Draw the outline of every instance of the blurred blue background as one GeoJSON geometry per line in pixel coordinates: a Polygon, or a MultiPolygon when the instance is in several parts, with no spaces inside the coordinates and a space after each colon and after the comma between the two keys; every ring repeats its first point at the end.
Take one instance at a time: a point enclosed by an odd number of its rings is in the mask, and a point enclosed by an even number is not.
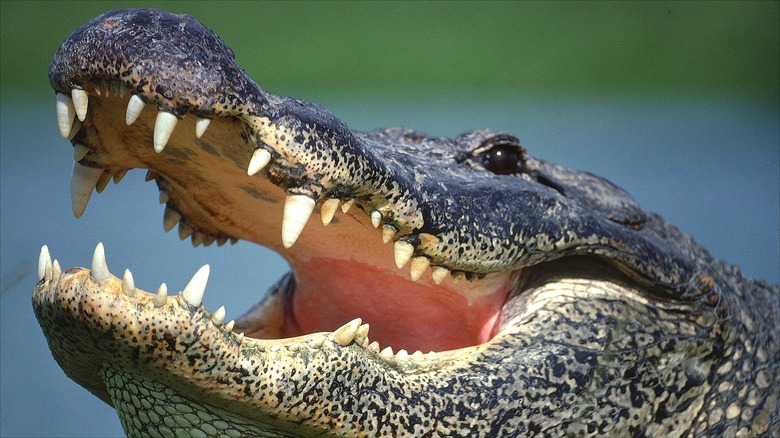
{"type": "Polygon", "coordinates": [[[154,291],[162,281],[179,291],[201,264],[213,265],[205,304],[210,310],[226,304],[229,320],[259,300],[266,289],[287,270],[285,262],[273,253],[244,241],[233,247],[193,249],[174,233],[163,234],[156,185],[143,182],[144,171],[132,171],[119,186],[110,185],[103,194],[95,194],[81,220],[72,217],[68,190],[73,149],[57,133],[53,94],[47,80],[48,61],[67,35],[92,17],[117,7],[150,6],[195,16],[218,33],[235,51],[239,62],[256,82],[271,92],[303,98],[326,106],[355,130],[400,124],[436,135],[454,136],[465,130],[484,127],[516,133],[531,155],[604,176],[632,193],[645,208],[660,213],[709,248],[715,256],[740,265],[746,275],[780,281],[780,113],[778,101],[778,3],[397,3],[1,2],[0,122],[0,360],[0,436],[120,436],[121,428],[113,410],[67,378],[52,359],[30,306],[40,245],[46,244],[63,267],[88,266],[96,242],[105,243],[109,267],[117,276],[130,267],[140,288],[154,291]]]}

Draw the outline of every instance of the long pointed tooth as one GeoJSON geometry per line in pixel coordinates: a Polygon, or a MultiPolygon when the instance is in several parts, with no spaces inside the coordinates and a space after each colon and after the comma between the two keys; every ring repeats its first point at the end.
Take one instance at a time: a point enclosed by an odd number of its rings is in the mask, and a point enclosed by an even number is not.
{"type": "Polygon", "coordinates": [[[208,264],[201,267],[193,276],[182,292],[182,296],[186,302],[195,307],[201,304],[205,291],[210,271],[210,267],[208,264]]]}
{"type": "Polygon", "coordinates": [[[369,324],[366,323],[359,326],[356,332],[355,337],[355,342],[362,345],[367,344],[368,336],[370,328],[369,324]]]}
{"type": "Polygon", "coordinates": [[[434,281],[437,285],[442,283],[446,278],[446,277],[449,273],[449,270],[443,267],[438,266],[434,266],[433,268],[432,266],[432,276],[434,281]]]}
{"type": "Polygon", "coordinates": [[[211,123],[211,119],[205,118],[198,118],[197,122],[196,123],[196,136],[197,138],[201,138],[207,129],[210,123],[211,123]]]}
{"type": "Polygon", "coordinates": [[[90,151],[90,149],[84,145],[79,143],[77,143],[73,145],[74,161],[79,161],[85,157],[90,151]]]}
{"type": "Polygon", "coordinates": [[[160,190],[159,195],[159,202],[160,204],[164,204],[168,202],[170,199],[168,192],[164,190],[160,190]]]}
{"type": "Polygon", "coordinates": [[[193,234],[194,230],[188,225],[184,222],[179,222],[178,229],[179,239],[183,240],[189,237],[193,234]]]}
{"type": "Polygon", "coordinates": [[[128,90],[128,89],[124,82],[120,82],[119,85],[119,97],[124,97],[128,90]]]}
{"type": "Polygon", "coordinates": [[[80,121],[84,121],[87,113],[88,107],[88,95],[86,91],[79,89],[74,88],[71,92],[72,99],[75,111],[80,121]]]}
{"type": "Polygon", "coordinates": [[[266,150],[261,148],[254,151],[247,169],[247,173],[249,176],[253,176],[261,170],[270,162],[271,158],[271,154],[266,150]]]}
{"type": "Polygon", "coordinates": [[[315,205],[315,200],[305,195],[288,195],[285,202],[282,226],[282,242],[285,248],[290,248],[299,237],[313,210],[315,205]]]}
{"type": "Polygon", "coordinates": [[[408,263],[412,256],[414,252],[414,247],[407,242],[399,240],[395,242],[394,247],[394,253],[396,266],[400,269],[404,267],[408,263]]]}
{"type": "Polygon", "coordinates": [[[164,111],[160,111],[157,116],[154,131],[154,150],[158,153],[162,152],[166,146],[175,127],[178,120],[174,114],[164,111]]]}
{"type": "Polygon", "coordinates": [[[410,269],[411,279],[416,282],[423,274],[427,270],[430,265],[430,261],[427,257],[423,256],[413,257],[411,264],[410,269]]]}
{"type": "Polygon", "coordinates": [[[57,281],[58,281],[62,271],[59,262],[55,259],[52,265],[52,280],[56,282],[57,281]]]}
{"type": "Polygon", "coordinates": [[[228,332],[232,332],[235,322],[236,321],[232,320],[225,324],[225,330],[228,332]]]}
{"type": "Polygon", "coordinates": [[[38,267],[38,277],[39,281],[44,279],[46,273],[46,269],[47,265],[51,265],[51,258],[49,250],[47,246],[43,245],[40,252],[39,256],[38,267]]]}
{"type": "Polygon", "coordinates": [[[242,332],[238,334],[235,339],[236,343],[241,344],[243,341],[245,336],[244,332],[242,332]]]}
{"type": "Polygon", "coordinates": [[[113,175],[113,180],[114,184],[118,184],[126,175],[128,171],[128,169],[124,169],[119,171],[113,175]]]}
{"type": "Polygon", "coordinates": [[[75,109],[71,98],[61,93],[57,93],[56,100],[56,108],[59,132],[63,138],[68,138],[69,136],[75,115],[75,109]]]}
{"type": "Polygon", "coordinates": [[[327,225],[330,224],[338,208],[340,201],[336,198],[331,198],[324,201],[320,209],[321,217],[323,225],[327,225]]]}
{"type": "Polygon", "coordinates": [[[87,206],[92,192],[95,188],[97,183],[104,171],[104,169],[85,166],[77,162],[73,163],[70,187],[71,193],[72,210],[75,217],[77,218],[81,217],[87,206]]]}
{"type": "Polygon", "coordinates": [[[211,318],[212,322],[216,325],[221,325],[224,320],[225,314],[225,308],[226,307],[222,306],[216,310],[212,315],[211,318]]]}
{"type": "Polygon", "coordinates": [[[355,200],[353,199],[351,199],[344,202],[341,207],[342,211],[342,212],[346,214],[350,209],[352,205],[353,205],[355,200]]]}
{"type": "Polygon", "coordinates": [[[128,103],[126,111],[126,116],[125,121],[128,126],[133,124],[137,120],[145,106],[145,104],[141,98],[137,95],[132,95],[128,103]]]}
{"type": "Polygon", "coordinates": [[[382,239],[385,244],[390,242],[393,238],[395,236],[396,230],[392,225],[384,225],[382,231],[382,239]]]}
{"type": "Polygon", "coordinates": [[[129,269],[126,269],[123,276],[122,289],[123,293],[129,297],[135,296],[136,290],[133,276],[129,269]]]}
{"type": "Polygon", "coordinates": [[[100,176],[96,184],[95,189],[98,193],[102,193],[107,186],[110,181],[112,177],[112,174],[106,169],[100,176]]]}
{"type": "Polygon", "coordinates": [[[191,242],[193,247],[196,247],[202,244],[204,239],[204,234],[202,233],[194,230],[191,236],[191,242]]]}
{"type": "Polygon", "coordinates": [[[334,332],[333,336],[335,342],[342,346],[346,346],[350,344],[355,338],[355,336],[362,323],[362,318],[356,318],[340,327],[334,332]]]}
{"type": "Polygon", "coordinates": [[[147,170],[145,177],[145,181],[148,182],[153,180],[157,178],[159,175],[158,173],[151,170],[147,170]]]}
{"type": "Polygon", "coordinates": [[[111,275],[106,263],[104,248],[102,241],[96,245],[93,255],[91,269],[91,275],[94,280],[98,282],[102,282],[108,279],[111,275]]]}
{"type": "Polygon", "coordinates": [[[371,221],[374,228],[378,228],[381,223],[382,219],[382,215],[379,211],[375,210],[371,212],[371,221]]]}
{"type": "Polygon", "coordinates": [[[165,232],[167,232],[174,228],[180,221],[182,217],[180,213],[167,205],[164,212],[163,223],[164,228],[165,232]]]}
{"type": "Polygon", "coordinates": [[[157,307],[161,307],[167,303],[167,287],[166,283],[162,283],[158,289],[153,299],[153,304],[157,307]]]}
{"type": "Polygon", "coordinates": [[[379,353],[380,349],[379,347],[380,347],[378,342],[374,341],[369,344],[367,348],[375,353],[379,353]]]}

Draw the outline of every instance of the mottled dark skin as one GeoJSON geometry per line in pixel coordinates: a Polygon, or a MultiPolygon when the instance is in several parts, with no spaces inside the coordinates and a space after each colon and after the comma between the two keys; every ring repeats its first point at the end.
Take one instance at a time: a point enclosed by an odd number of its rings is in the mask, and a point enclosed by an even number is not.
{"type": "MultiPolygon", "coordinates": [[[[75,122],[71,142],[89,148],[80,165],[105,169],[107,177],[130,168],[148,168],[188,231],[205,243],[238,237],[274,248],[290,261],[293,271],[260,307],[285,321],[279,326],[250,312],[235,326],[248,334],[237,338],[201,306],[171,297],[161,309],[147,293],[128,294],[118,279],[99,280],[85,270],[46,271],[34,294],[34,306],[53,353],[67,374],[117,409],[127,434],[212,432],[225,423],[238,433],[279,435],[451,436],[574,435],[780,435],[780,289],[761,281],[742,278],[739,269],[712,258],[705,249],[657,215],[644,211],[626,192],[598,176],[565,168],[528,156],[515,135],[486,130],[470,131],[450,140],[396,127],[364,133],[353,131],[325,109],[305,101],[271,95],[253,83],[235,63],[232,51],[214,34],[191,17],[150,10],[112,11],[87,23],[64,42],[52,60],[49,76],[54,89],[68,97],[75,88],[89,93],[89,111],[83,123],[75,122]],[[358,270],[420,295],[438,290],[477,301],[507,286],[490,339],[439,351],[434,327],[408,345],[430,347],[437,353],[411,357],[380,354],[362,334],[341,343],[339,335],[313,335],[296,342],[272,339],[303,334],[289,310],[309,286],[308,269],[317,270],[318,281],[322,240],[339,242],[366,262],[358,270]],[[324,216],[328,199],[355,203],[351,210],[315,236],[310,223],[292,248],[277,241],[285,195],[312,198],[324,216]],[[412,250],[412,271],[433,272],[414,282],[384,265],[392,251],[372,244],[383,237],[412,250]],[[180,120],[164,150],[158,153],[151,148],[156,110],[175,114],[180,120]],[[126,127],[123,119],[130,93],[148,105],[137,121],[126,127]],[[255,150],[267,150],[271,162],[255,176],[245,172],[255,150]],[[203,415],[184,424],[164,420],[181,414],[182,403],[203,415]],[[203,137],[194,135],[196,118],[212,119],[203,137]],[[130,90],[123,97],[105,92],[105,83],[130,90]]],[[[366,317],[373,332],[399,343],[391,328],[366,317]]],[[[329,258],[322,272],[351,276],[330,268],[356,265],[329,258]]],[[[379,291],[361,290],[366,301],[379,291]]],[[[390,316],[403,326],[403,315],[390,316]]]]}

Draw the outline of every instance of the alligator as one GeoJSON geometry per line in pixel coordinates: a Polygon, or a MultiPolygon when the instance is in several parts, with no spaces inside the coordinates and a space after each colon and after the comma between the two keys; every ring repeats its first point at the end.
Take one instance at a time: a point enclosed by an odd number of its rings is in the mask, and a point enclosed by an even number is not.
{"type": "Polygon", "coordinates": [[[166,232],[174,228],[196,246],[248,240],[278,251],[289,263],[292,271],[239,320],[226,322],[224,306],[210,312],[202,304],[210,267],[203,266],[179,294],[169,295],[164,284],[155,293],[138,289],[129,270],[120,279],[109,271],[102,243],[97,245],[90,268],[63,269],[43,246],[32,305],[55,359],[70,378],[116,409],[127,436],[780,436],[780,289],[763,281],[744,278],[737,267],[718,260],[659,215],[645,211],[624,190],[593,174],[572,170],[529,156],[515,135],[483,129],[444,139],[401,127],[355,132],[324,108],[306,101],[272,95],[255,84],[235,62],[234,53],[210,30],[190,16],[145,9],[110,11],[86,23],[63,43],[52,59],[48,77],[55,91],[58,129],[73,144],[72,207],[77,218],[84,212],[93,189],[99,192],[134,168],[146,169],[159,188],[166,232]],[[316,210],[324,226],[308,223],[316,210]]]}

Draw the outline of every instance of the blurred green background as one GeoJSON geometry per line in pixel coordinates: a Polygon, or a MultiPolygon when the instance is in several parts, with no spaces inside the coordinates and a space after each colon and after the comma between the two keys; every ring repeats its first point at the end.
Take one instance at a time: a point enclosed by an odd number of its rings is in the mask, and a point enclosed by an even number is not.
{"type": "Polygon", "coordinates": [[[211,311],[225,304],[229,320],[253,305],[287,268],[283,259],[246,241],[232,247],[193,249],[173,233],[163,234],[156,187],[143,183],[144,171],[131,171],[121,184],[93,197],[82,219],[72,218],[68,185],[73,148],[57,132],[53,96],[47,77],[49,60],[61,42],[79,26],[107,10],[125,7],[153,7],[194,16],[223,37],[251,78],[273,94],[291,95],[324,105],[355,130],[400,124],[436,135],[452,136],[472,128],[492,128],[517,134],[531,155],[604,176],[630,192],[648,210],[658,212],[710,249],[715,256],[743,266],[745,275],[780,280],[780,136],[778,2],[515,2],[509,3],[407,2],[42,2],[0,1],[0,168],[0,436],[121,436],[119,421],[111,408],[68,379],[54,362],[29,304],[40,246],[47,243],[64,268],[88,264],[96,242],[106,244],[108,264],[115,275],[130,267],[140,288],[153,291],[164,281],[174,294],[204,262],[213,267],[204,304],[211,311]]]}
{"type": "Polygon", "coordinates": [[[524,2],[436,2],[416,3],[394,2],[216,2],[43,2],[2,1],[2,89],[45,90],[45,73],[54,48],[77,27],[103,11],[123,7],[153,7],[193,15],[219,34],[236,52],[239,64],[267,90],[280,94],[324,89],[364,92],[379,90],[492,90],[574,92],[677,92],[728,93],[770,102],[778,101],[778,2],[524,2]]]}

